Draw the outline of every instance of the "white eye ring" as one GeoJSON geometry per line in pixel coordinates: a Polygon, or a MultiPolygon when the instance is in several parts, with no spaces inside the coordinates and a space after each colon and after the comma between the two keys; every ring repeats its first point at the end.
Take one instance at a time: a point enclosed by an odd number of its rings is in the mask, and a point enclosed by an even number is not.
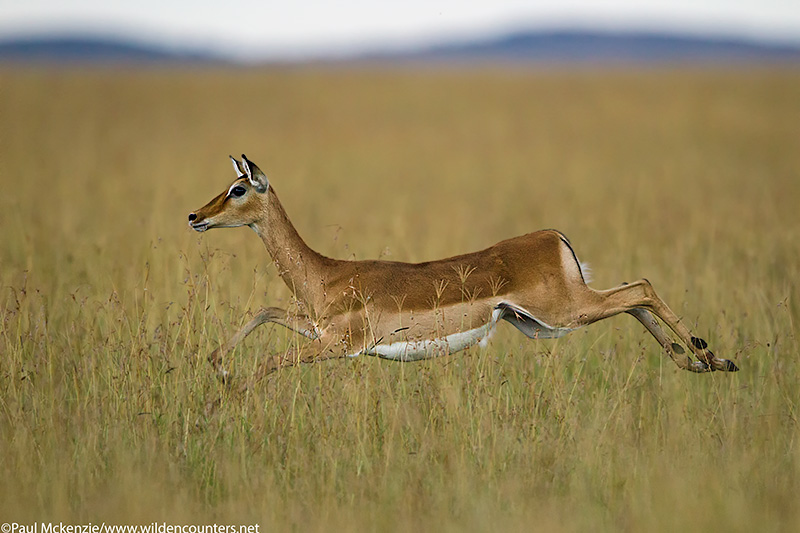
{"type": "Polygon", "coordinates": [[[230,187],[227,196],[239,197],[243,196],[246,192],[246,188],[239,184],[235,184],[230,187]]]}

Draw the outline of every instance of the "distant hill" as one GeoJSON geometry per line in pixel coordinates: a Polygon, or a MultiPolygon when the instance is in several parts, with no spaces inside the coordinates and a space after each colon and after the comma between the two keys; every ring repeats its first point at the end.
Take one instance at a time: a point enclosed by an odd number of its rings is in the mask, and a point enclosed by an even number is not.
{"type": "MultiPolygon", "coordinates": [[[[800,63],[800,44],[776,44],[733,38],[708,38],[665,33],[573,31],[524,31],[487,39],[450,42],[400,51],[369,50],[337,61],[352,62],[479,63],[546,64],[575,63],[601,64],[652,63],[734,63],[781,62],[800,63]]],[[[154,44],[111,38],[69,37],[31,38],[0,41],[0,63],[95,64],[155,64],[164,63],[219,64],[236,62],[211,53],[192,50],[173,50],[154,44]]],[[[332,61],[321,55],[308,61],[332,61]]]]}
{"type": "Polygon", "coordinates": [[[621,32],[617,33],[563,30],[559,31],[527,31],[508,34],[493,38],[435,45],[409,52],[367,54],[364,58],[403,61],[448,62],[555,63],[623,63],[718,62],[800,62],[800,44],[775,44],[732,38],[699,37],[664,33],[636,32],[621,32]]]}
{"type": "Polygon", "coordinates": [[[192,51],[176,51],[156,44],[135,42],[131,40],[107,38],[81,37],[31,37],[0,41],[0,62],[64,64],[85,63],[113,64],[120,63],[126,64],[133,63],[147,64],[168,63],[201,63],[222,62],[221,58],[209,54],[192,51]]]}

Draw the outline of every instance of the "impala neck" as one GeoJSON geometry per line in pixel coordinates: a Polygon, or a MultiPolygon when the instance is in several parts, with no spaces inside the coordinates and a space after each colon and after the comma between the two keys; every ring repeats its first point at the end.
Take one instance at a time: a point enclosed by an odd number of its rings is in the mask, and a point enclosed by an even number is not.
{"type": "Polygon", "coordinates": [[[315,316],[321,303],[316,296],[324,278],[325,257],[313,250],[304,242],[289,219],[271,185],[266,192],[267,196],[263,212],[257,221],[250,225],[263,241],[282,278],[300,304],[305,306],[304,312],[315,316]]]}

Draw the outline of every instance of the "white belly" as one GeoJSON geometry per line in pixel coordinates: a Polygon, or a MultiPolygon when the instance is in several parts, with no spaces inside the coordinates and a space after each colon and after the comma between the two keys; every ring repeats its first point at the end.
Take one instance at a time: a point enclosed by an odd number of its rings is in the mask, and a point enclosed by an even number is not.
{"type": "Polygon", "coordinates": [[[430,340],[400,341],[388,344],[378,344],[351,355],[353,357],[364,354],[404,362],[422,360],[450,354],[462,350],[479,343],[483,346],[495,329],[497,322],[501,319],[508,321],[528,337],[534,339],[557,338],[569,333],[573,329],[555,327],[535,318],[526,310],[509,302],[501,302],[493,312],[490,321],[482,326],[465,331],[451,334],[445,337],[430,340]]]}
{"type": "Polygon", "coordinates": [[[407,341],[401,341],[388,344],[379,344],[363,351],[362,353],[383,358],[401,361],[414,361],[446,355],[465,349],[476,344],[488,336],[497,322],[493,321],[478,328],[452,334],[445,337],[431,340],[407,341]]]}

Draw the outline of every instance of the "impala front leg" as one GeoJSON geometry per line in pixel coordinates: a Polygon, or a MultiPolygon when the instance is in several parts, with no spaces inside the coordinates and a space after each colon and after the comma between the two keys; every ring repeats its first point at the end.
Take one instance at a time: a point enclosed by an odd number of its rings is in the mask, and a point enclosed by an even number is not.
{"type": "Polygon", "coordinates": [[[257,327],[266,323],[273,323],[281,325],[308,338],[315,339],[319,336],[316,328],[311,320],[306,315],[294,314],[286,310],[274,307],[270,307],[262,310],[250,321],[224,344],[212,352],[208,358],[214,369],[223,380],[228,379],[229,373],[223,366],[223,358],[232,352],[237,345],[257,327]]]}
{"type": "Polygon", "coordinates": [[[331,339],[324,337],[302,345],[298,348],[289,348],[284,354],[267,356],[250,379],[241,385],[240,391],[246,390],[272,373],[286,367],[346,357],[346,353],[339,348],[340,344],[331,339]]]}

